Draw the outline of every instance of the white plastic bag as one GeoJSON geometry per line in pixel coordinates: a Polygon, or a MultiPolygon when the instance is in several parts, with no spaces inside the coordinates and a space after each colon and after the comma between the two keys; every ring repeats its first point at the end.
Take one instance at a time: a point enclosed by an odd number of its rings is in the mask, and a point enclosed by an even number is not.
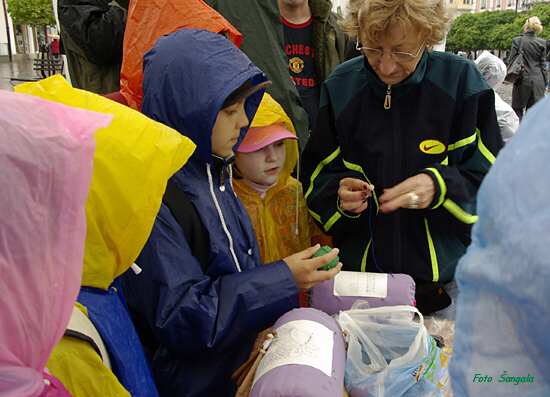
{"type": "Polygon", "coordinates": [[[366,309],[357,309],[353,306],[352,310],[340,312],[337,320],[343,330],[348,331],[348,348],[345,381],[348,392],[351,397],[383,396],[440,396],[448,380],[448,356],[440,350],[431,336],[429,336],[423,322],[423,317],[417,309],[411,306],[395,306],[366,309]],[[415,323],[410,313],[418,313],[420,321],[415,323]]]}

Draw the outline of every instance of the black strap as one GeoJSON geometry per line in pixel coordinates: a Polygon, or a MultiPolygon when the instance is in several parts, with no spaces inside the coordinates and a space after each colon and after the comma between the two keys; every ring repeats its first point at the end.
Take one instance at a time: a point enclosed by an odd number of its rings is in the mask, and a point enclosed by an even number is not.
{"type": "Polygon", "coordinates": [[[103,361],[103,358],[100,350],[98,346],[92,338],[85,334],[81,332],[71,329],[66,329],[64,335],[72,337],[89,343],[94,349],[103,361]]]}
{"type": "Polygon", "coordinates": [[[168,207],[171,213],[183,230],[186,239],[193,255],[199,262],[204,273],[209,269],[209,254],[210,250],[209,237],[199,216],[196,209],[187,196],[172,179],[169,179],[165,193],[162,200],[164,204],[168,207]]]}

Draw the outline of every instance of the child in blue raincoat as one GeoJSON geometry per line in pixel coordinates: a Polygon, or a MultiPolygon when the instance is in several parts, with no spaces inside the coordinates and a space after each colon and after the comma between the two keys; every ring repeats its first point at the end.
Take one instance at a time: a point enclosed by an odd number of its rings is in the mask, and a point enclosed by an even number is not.
{"type": "Polygon", "coordinates": [[[337,248],[322,257],[309,259],[319,246],[308,249],[284,259],[262,266],[257,240],[248,214],[234,192],[231,183],[233,153],[244,138],[249,122],[253,118],[268,82],[266,77],[242,52],[223,36],[203,30],[183,29],[160,38],[144,58],[144,68],[142,113],[171,127],[193,140],[197,147],[189,161],[172,177],[149,239],[135,263],[144,270],[139,274],[128,272],[124,275],[123,286],[127,301],[142,332],[152,331],[154,343],[148,346],[153,352],[151,363],[160,396],[234,396],[237,386],[229,377],[249,356],[257,333],[270,326],[284,313],[299,306],[298,292],[331,278],[341,269],[340,264],[330,271],[316,271],[328,263],[338,254],[337,248]]]}

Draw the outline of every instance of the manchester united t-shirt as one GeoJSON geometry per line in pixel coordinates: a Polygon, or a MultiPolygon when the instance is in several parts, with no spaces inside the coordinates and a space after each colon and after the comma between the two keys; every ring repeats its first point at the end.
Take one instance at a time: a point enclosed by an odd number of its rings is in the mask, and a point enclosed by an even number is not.
{"type": "Polygon", "coordinates": [[[310,131],[314,124],[319,106],[320,88],[315,63],[315,54],[311,44],[311,34],[313,18],[302,24],[293,24],[281,17],[283,23],[285,51],[287,56],[290,74],[297,88],[305,109],[308,114],[310,131]]]}

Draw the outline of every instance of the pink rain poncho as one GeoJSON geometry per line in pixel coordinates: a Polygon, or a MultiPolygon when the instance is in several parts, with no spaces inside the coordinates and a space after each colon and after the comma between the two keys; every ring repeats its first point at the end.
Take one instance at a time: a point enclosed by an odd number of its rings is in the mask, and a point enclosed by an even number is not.
{"type": "Polygon", "coordinates": [[[113,116],[74,108],[22,94],[0,91],[0,98],[0,214],[0,397],[57,396],[69,396],[68,392],[56,378],[48,374],[45,365],[51,352],[64,333],[80,288],[86,231],[85,205],[91,178],[95,143],[93,135],[96,130],[109,124],[113,116]]]}

